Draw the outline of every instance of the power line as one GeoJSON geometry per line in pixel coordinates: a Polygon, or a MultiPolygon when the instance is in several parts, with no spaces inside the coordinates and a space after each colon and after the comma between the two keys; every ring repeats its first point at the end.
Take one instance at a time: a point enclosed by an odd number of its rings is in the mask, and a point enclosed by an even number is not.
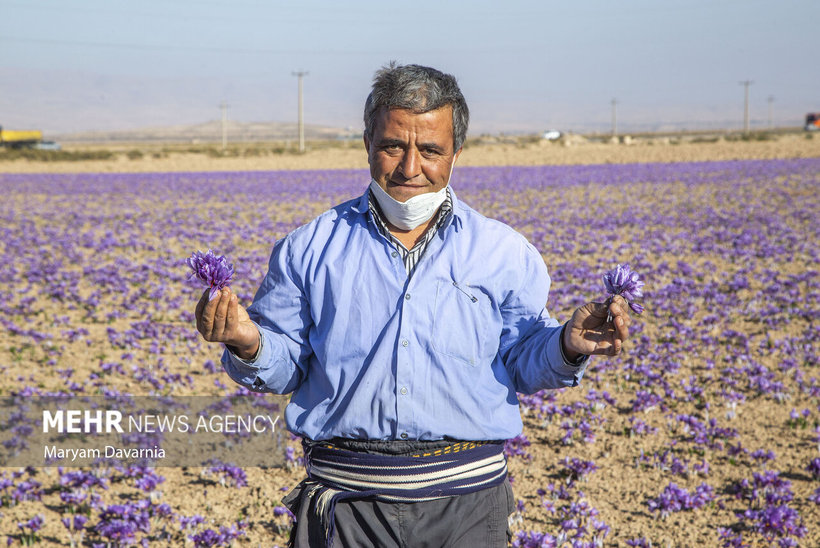
{"type": "MultiPolygon", "coordinates": [[[[96,47],[153,51],[164,51],[172,50],[238,54],[302,55],[374,55],[373,49],[359,50],[325,49],[285,49],[263,48],[227,48],[208,46],[197,46],[162,44],[147,44],[104,42],[72,40],[33,38],[0,35],[0,41],[54,45],[64,45],[86,47],[96,47]]],[[[391,54],[403,54],[426,55],[446,53],[451,54],[458,54],[501,53],[517,51],[515,47],[505,48],[470,49],[427,49],[391,50],[391,54]]]]}
{"type": "MultiPolygon", "coordinates": [[[[160,44],[145,44],[102,42],[28,38],[0,36],[0,41],[35,43],[54,45],[70,45],[88,47],[99,47],[155,51],[180,50],[225,53],[238,53],[243,54],[254,53],[290,55],[297,54],[312,54],[345,53],[331,50],[300,50],[253,48],[221,48],[209,46],[195,46],[160,44]]],[[[358,54],[363,52],[349,52],[358,54]]]]}
{"type": "MultiPolygon", "coordinates": [[[[171,14],[164,12],[129,11],[105,9],[95,9],[79,7],[74,5],[63,4],[59,5],[33,5],[29,3],[23,4],[8,3],[7,5],[17,10],[22,9],[40,11],[48,11],[67,12],[75,15],[84,13],[90,15],[124,17],[130,18],[135,17],[143,17],[153,19],[162,18],[167,19],[171,14]]],[[[184,21],[189,22],[194,20],[203,21],[217,21],[224,22],[226,18],[217,16],[209,16],[193,15],[186,12],[184,15],[184,21]]],[[[240,19],[233,18],[231,20],[240,21],[240,19]]]]}

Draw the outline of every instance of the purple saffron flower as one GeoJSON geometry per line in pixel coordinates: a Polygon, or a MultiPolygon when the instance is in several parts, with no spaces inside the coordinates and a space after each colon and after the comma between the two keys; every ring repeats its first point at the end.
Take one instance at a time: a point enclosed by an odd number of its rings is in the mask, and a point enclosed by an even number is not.
{"type": "Polygon", "coordinates": [[[292,520],[295,520],[295,515],[287,508],[283,506],[275,506],[273,511],[275,517],[285,516],[292,520]]]}
{"type": "Polygon", "coordinates": [[[83,531],[88,520],[88,518],[81,514],[77,514],[73,516],[73,520],[69,517],[62,517],[61,522],[65,528],[71,531],[83,531]]]}
{"type": "Polygon", "coordinates": [[[18,527],[22,530],[29,529],[30,533],[35,533],[41,529],[43,525],[45,520],[42,514],[38,514],[24,523],[17,523],[18,527]]]}
{"type": "Polygon", "coordinates": [[[195,529],[197,525],[204,523],[206,520],[205,518],[199,515],[195,515],[190,517],[183,516],[179,516],[180,529],[183,531],[186,531],[195,529]]]}
{"type": "Polygon", "coordinates": [[[217,291],[218,291],[229,285],[234,272],[234,268],[233,264],[229,264],[225,256],[216,256],[210,249],[204,254],[199,251],[194,252],[191,257],[186,260],[187,265],[193,270],[188,279],[195,277],[210,288],[209,299],[213,299],[217,291]]]}
{"type": "Polygon", "coordinates": [[[616,267],[603,275],[602,280],[610,298],[620,294],[628,303],[630,308],[638,314],[644,312],[644,307],[632,301],[643,296],[641,288],[645,285],[640,279],[638,274],[632,270],[628,264],[622,266],[619,263],[616,267]]]}
{"type": "Polygon", "coordinates": [[[744,512],[743,516],[750,524],[752,528],[763,535],[767,540],[772,541],[779,538],[794,536],[801,538],[806,534],[807,530],[802,519],[797,511],[785,505],[779,505],[775,506],[768,506],[761,510],[756,510],[750,509],[744,512]]]}
{"type": "Polygon", "coordinates": [[[526,447],[530,446],[530,442],[527,438],[525,434],[522,433],[511,439],[505,440],[504,453],[509,458],[516,456],[522,457],[525,460],[532,460],[533,457],[526,451],[526,447]]]}
{"type": "Polygon", "coordinates": [[[820,458],[814,458],[809,464],[806,468],[807,471],[811,473],[812,477],[815,479],[820,480],[820,458]]]}
{"type": "Polygon", "coordinates": [[[228,485],[232,485],[238,488],[247,486],[247,477],[245,472],[242,468],[225,464],[221,464],[210,467],[210,473],[218,475],[220,482],[223,486],[228,485]]]}
{"type": "Polygon", "coordinates": [[[211,529],[207,529],[197,534],[188,537],[193,541],[196,548],[205,547],[209,548],[217,545],[220,543],[219,534],[215,531],[211,529]]]}
{"type": "Polygon", "coordinates": [[[587,461],[575,458],[570,459],[566,456],[561,462],[565,469],[561,472],[571,480],[579,479],[583,479],[589,474],[597,470],[598,468],[593,461],[587,461]]]}
{"type": "Polygon", "coordinates": [[[671,513],[699,508],[711,502],[714,498],[714,494],[712,488],[707,484],[703,483],[695,488],[691,494],[684,489],[679,487],[674,483],[670,483],[656,499],[651,499],[647,502],[650,512],[654,512],[659,511],[663,518],[671,513]]]}

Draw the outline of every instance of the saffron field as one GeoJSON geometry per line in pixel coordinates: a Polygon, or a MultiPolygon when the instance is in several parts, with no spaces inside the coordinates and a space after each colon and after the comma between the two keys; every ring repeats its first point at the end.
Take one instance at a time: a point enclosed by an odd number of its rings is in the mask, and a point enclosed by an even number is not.
{"type": "MultiPolygon", "coordinates": [[[[820,159],[577,166],[456,168],[452,183],[458,197],[486,215],[504,221],[523,233],[542,253],[552,276],[549,312],[565,322],[576,305],[604,296],[601,273],[626,262],[646,280],[643,315],[635,317],[631,339],[619,359],[594,357],[579,388],[520,396],[526,430],[506,446],[518,510],[510,517],[514,546],[820,546],[820,277],[820,159]]],[[[1,396],[20,399],[63,394],[109,395],[222,396],[242,392],[218,367],[220,348],[203,342],[194,328],[193,309],[203,289],[190,282],[184,260],[195,250],[213,249],[236,264],[234,289],[247,306],[264,274],[273,241],[333,205],[363,193],[370,178],[364,170],[125,174],[0,174],[0,324],[1,396]]],[[[9,545],[72,545],[283,546],[292,521],[280,498],[303,477],[298,440],[290,438],[286,468],[243,467],[241,463],[207,467],[143,467],[137,466],[0,468],[0,532],[9,545]]]]}

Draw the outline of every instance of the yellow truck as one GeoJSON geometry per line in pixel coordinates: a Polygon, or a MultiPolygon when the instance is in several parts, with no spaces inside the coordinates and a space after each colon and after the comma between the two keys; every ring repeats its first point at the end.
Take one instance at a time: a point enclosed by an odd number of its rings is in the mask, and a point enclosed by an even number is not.
{"type": "Polygon", "coordinates": [[[49,150],[59,150],[60,146],[56,143],[52,141],[43,141],[43,135],[41,130],[8,130],[0,127],[0,147],[16,149],[23,148],[31,148],[49,150]]]}
{"type": "Polygon", "coordinates": [[[12,148],[32,147],[34,145],[42,141],[42,132],[38,130],[8,130],[0,127],[0,146],[12,148]]]}

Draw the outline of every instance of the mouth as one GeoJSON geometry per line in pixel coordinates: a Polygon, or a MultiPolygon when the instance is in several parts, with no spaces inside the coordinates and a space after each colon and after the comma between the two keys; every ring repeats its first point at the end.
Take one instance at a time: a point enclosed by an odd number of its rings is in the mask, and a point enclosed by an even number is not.
{"type": "Polygon", "coordinates": [[[430,185],[426,183],[415,183],[415,184],[407,182],[398,182],[390,180],[388,181],[389,185],[402,187],[409,188],[423,188],[430,185]]]}

